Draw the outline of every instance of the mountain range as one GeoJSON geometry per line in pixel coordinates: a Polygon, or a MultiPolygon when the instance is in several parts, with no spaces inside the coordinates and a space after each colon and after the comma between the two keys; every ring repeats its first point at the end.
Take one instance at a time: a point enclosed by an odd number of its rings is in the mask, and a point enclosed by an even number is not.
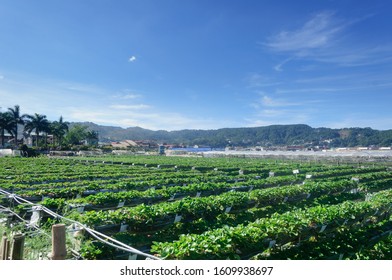
{"type": "Polygon", "coordinates": [[[284,146],[291,145],[312,146],[335,147],[372,146],[392,146],[392,130],[375,130],[371,128],[344,128],[340,129],[324,128],[313,128],[304,124],[280,125],[274,125],[259,127],[225,128],[220,129],[204,130],[187,129],[174,131],[158,130],[151,130],[138,127],[121,128],[121,127],[97,125],[91,122],[82,122],[77,124],[84,125],[90,130],[98,131],[100,142],[112,142],[124,140],[150,140],[164,144],[170,144],[188,146],[194,145],[216,147],[239,146],[284,146]]]}

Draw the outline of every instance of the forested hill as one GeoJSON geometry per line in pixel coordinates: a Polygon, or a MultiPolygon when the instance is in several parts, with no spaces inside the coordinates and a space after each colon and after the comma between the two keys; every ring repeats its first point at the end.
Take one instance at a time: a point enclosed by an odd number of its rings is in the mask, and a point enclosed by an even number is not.
{"type": "Polygon", "coordinates": [[[134,140],[152,140],[163,143],[190,145],[201,145],[215,147],[225,147],[229,145],[236,146],[272,146],[295,145],[326,145],[330,147],[341,147],[364,146],[392,146],[392,130],[386,130],[382,131],[369,128],[347,128],[341,129],[319,128],[313,128],[307,125],[302,124],[288,125],[274,125],[261,127],[231,128],[225,128],[213,130],[188,130],[170,131],[160,130],[156,131],[135,127],[126,128],[98,125],[90,122],[78,123],[86,126],[91,130],[98,131],[100,140],[105,142],[129,139],[134,140]]]}

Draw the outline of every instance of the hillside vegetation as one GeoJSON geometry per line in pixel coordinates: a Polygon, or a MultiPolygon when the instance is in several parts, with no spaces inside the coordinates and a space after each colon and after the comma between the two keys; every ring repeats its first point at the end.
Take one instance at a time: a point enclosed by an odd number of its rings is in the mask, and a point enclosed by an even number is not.
{"type": "Polygon", "coordinates": [[[392,130],[388,130],[382,131],[369,128],[346,128],[342,129],[320,128],[313,128],[307,125],[302,124],[288,125],[275,125],[260,127],[238,128],[226,128],[211,130],[185,130],[171,131],[159,130],[157,131],[134,127],[125,128],[109,126],[102,126],[90,122],[80,123],[92,130],[98,132],[101,141],[118,141],[127,139],[138,140],[153,140],[163,143],[190,145],[202,145],[214,147],[239,146],[254,146],[258,145],[265,146],[302,145],[317,146],[340,147],[365,146],[392,146],[392,130]]]}

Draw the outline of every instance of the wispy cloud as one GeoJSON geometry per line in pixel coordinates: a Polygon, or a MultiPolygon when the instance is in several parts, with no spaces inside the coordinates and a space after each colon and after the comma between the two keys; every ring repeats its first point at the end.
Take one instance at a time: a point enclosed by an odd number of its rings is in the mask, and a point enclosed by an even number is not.
{"type": "Polygon", "coordinates": [[[269,96],[264,92],[259,92],[258,96],[261,96],[256,99],[256,101],[250,104],[250,106],[256,109],[257,109],[263,108],[261,109],[269,108],[284,108],[296,106],[301,106],[317,102],[317,101],[312,100],[300,101],[302,102],[297,101],[293,101],[288,98],[277,98],[269,96]]]}
{"type": "Polygon", "coordinates": [[[254,109],[252,117],[245,118],[249,126],[256,126],[278,124],[308,123],[311,123],[313,115],[317,113],[316,104],[322,103],[322,100],[310,99],[300,99],[298,100],[294,97],[272,97],[264,92],[260,92],[257,100],[249,105],[254,109]]]}
{"type": "Polygon", "coordinates": [[[309,78],[300,78],[293,81],[291,88],[287,87],[277,88],[276,93],[280,94],[293,93],[331,93],[335,92],[341,94],[342,91],[346,94],[357,94],[360,92],[367,90],[376,90],[378,91],[387,89],[392,87],[392,81],[390,80],[390,76],[387,71],[384,73],[368,71],[364,73],[351,71],[346,74],[334,74],[317,76],[309,78]]]}
{"type": "Polygon", "coordinates": [[[11,107],[17,104],[20,105],[22,111],[27,114],[40,113],[47,115],[50,120],[57,119],[59,115],[63,114],[62,109],[70,104],[95,104],[103,100],[108,92],[101,88],[92,85],[63,81],[55,80],[39,79],[35,77],[23,75],[17,75],[12,73],[7,75],[7,79],[3,79],[0,90],[0,98],[1,102],[4,107],[11,107]]]}
{"type": "Polygon", "coordinates": [[[392,88],[392,82],[382,81],[376,81],[365,83],[355,83],[355,81],[347,81],[346,85],[340,85],[320,87],[314,87],[286,88],[282,88],[276,89],[276,94],[299,93],[310,93],[314,94],[321,93],[331,93],[335,92],[340,94],[344,91],[344,94],[359,94],[360,91],[371,89],[392,88]]]}
{"type": "Polygon", "coordinates": [[[278,124],[297,124],[304,123],[308,124],[311,123],[312,116],[312,112],[309,110],[306,111],[302,110],[301,111],[297,110],[288,110],[282,109],[284,110],[267,109],[269,110],[262,110],[257,113],[253,117],[245,118],[246,123],[247,121],[247,126],[251,127],[256,126],[262,126],[278,124]]]}
{"type": "Polygon", "coordinates": [[[112,99],[123,100],[130,100],[143,98],[143,95],[137,92],[139,91],[136,90],[124,89],[110,96],[112,99]]]}
{"type": "Polygon", "coordinates": [[[252,117],[244,119],[247,123],[246,126],[251,127],[272,125],[279,124],[307,124],[316,127],[342,128],[359,127],[370,127],[374,129],[385,130],[390,129],[390,125],[392,122],[392,118],[388,117],[380,117],[374,116],[365,118],[360,115],[336,116],[333,120],[325,122],[314,122],[314,116],[317,112],[310,110],[301,111],[301,112],[294,110],[262,110],[252,117]]]}
{"type": "Polygon", "coordinates": [[[291,102],[284,99],[274,99],[268,96],[264,95],[263,97],[262,95],[261,103],[263,106],[270,107],[281,107],[296,106],[301,105],[301,103],[295,102],[291,102]]]}
{"type": "Polygon", "coordinates": [[[291,57],[287,59],[286,59],[274,66],[275,71],[281,72],[283,70],[282,67],[287,63],[294,59],[295,58],[291,57]]]}
{"type": "Polygon", "coordinates": [[[361,75],[357,73],[355,74],[342,74],[338,75],[334,74],[318,76],[309,78],[307,77],[297,78],[299,79],[294,80],[295,83],[300,84],[313,84],[318,83],[316,84],[323,83],[335,83],[333,84],[339,83],[343,83],[341,82],[347,83],[348,79],[350,81],[356,79],[356,80],[365,78],[369,78],[369,74],[366,74],[366,76],[361,75]]]}
{"type": "Polygon", "coordinates": [[[318,62],[329,63],[335,64],[340,66],[349,67],[366,66],[373,65],[390,63],[392,60],[392,45],[378,46],[353,46],[346,47],[342,46],[312,53],[308,55],[308,58],[318,62]]]}
{"type": "Polygon", "coordinates": [[[47,88],[50,87],[54,87],[58,88],[61,92],[69,92],[87,95],[91,94],[96,95],[105,95],[108,93],[100,87],[93,84],[88,84],[72,82],[58,81],[44,81],[44,83],[43,87],[47,88]]]}
{"type": "Polygon", "coordinates": [[[274,51],[283,52],[294,52],[298,55],[306,55],[306,51],[318,48],[322,48],[331,44],[335,39],[337,34],[345,28],[345,24],[340,21],[335,19],[332,12],[322,12],[317,14],[303,25],[301,28],[291,31],[282,31],[278,34],[269,38],[265,44],[267,46],[274,51]]]}
{"type": "Polygon", "coordinates": [[[127,110],[136,110],[147,109],[152,108],[152,106],[144,104],[130,105],[126,105],[114,104],[116,105],[112,105],[108,106],[112,109],[127,110]]]}
{"type": "Polygon", "coordinates": [[[122,94],[117,94],[112,96],[112,98],[117,99],[129,100],[130,99],[137,99],[142,97],[142,95],[141,94],[131,93],[126,93],[122,94]]]}
{"type": "Polygon", "coordinates": [[[74,107],[66,108],[67,114],[71,121],[90,121],[104,125],[112,125],[124,127],[132,127],[137,126],[150,129],[157,130],[163,129],[167,130],[194,129],[214,129],[228,126],[232,128],[233,124],[223,120],[209,119],[204,117],[196,118],[189,117],[179,113],[156,110],[152,111],[147,108],[140,108],[140,110],[119,110],[111,106],[99,112],[98,113],[96,108],[92,107],[87,108],[83,107],[74,107]]]}
{"type": "Polygon", "coordinates": [[[306,88],[300,87],[302,88],[282,88],[276,89],[276,93],[278,94],[297,93],[319,93],[332,92],[336,92],[340,91],[347,90],[347,88],[335,87],[312,87],[306,88]]]}
{"type": "Polygon", "coordinates": [[[135,94],[129,93],[131,94],[127,94],[121,97],[124,99],[133,99],[140,98],[143,96],[139,94],[135,94]]]}
{"type": "Polygon", "coordinates": [[[113,94],[113,90],[102,88],[92,85],[87,85],[62,81],[46,81],[29,77],[10,77],[1,81],[0,93],[1,111],[18,104],[23,112],[28,114],[43,113],[51,120],[56,120],[61,114],[67,122],[91,121],[99,124],[125,127],[136,126],[156,130],[163,129],[168,130],[191,129],[214,129],[224,127],[233,127],[243,125],[238,121],[231,121],[224,118],[210,118],[200,114],[195,116],[187,112],[178,112],[167,107],[157,106],[151,99],[148,103],[134,102],[145,97],[134,90],[120,90],[113,94]]]}
{"type": "Polygon", "coordinates": [[[351,19],[345,19],[339,18],[332,12],[326,10],[315,15],[297,29],[281,31],[277,34],[270,37],[262,44],[274,53],[288,55],[289,57],[284,59],[273,67],[277,71],[282,71],[284,65],[293,60],[306,60],[338,65],[345,67],[352,67],[370,65],[392,62],[392,46],[379,43],[380,44],[369,45],[366,41],[359,45],[350,41],[349,30],[351,26],[372,17],[372,15],[368,15],[361,18],[351,19]]]}
{"type": "Polygon", "coordinates": [[[267,42],[262,44],[266,46],[272,51],[278,53],[282,53],[291,55],[273,67],[275,71],[283,71],[283,66],[295,59],[302,59],[311,57],[320,56],[321,49],[323,52],[335,44],[338,34],[344,30],[346,26],[342,21],[335,19],[333,12],[325,12],[325,11],[315,15],[300,28],[292,31],[283,31],[267,39],[267,42]]]}
{"type": "Polygon", "coordinates": [[[339,128],[362,127],[370,127],[374,129],[385,130],[389,130],[390,128],[391,130],[390,125],[392,122],[392,118],[388,117],[379,116],[373,117],[368,116],[370,117],[365,118],[361,115],[357,114],[353,114],[346,116],[342,117],[342,119],[337,121],[332,121],[322,124],[322,126],[326,127],[335,128],[339,128]]]}
{"type": "Polygon", "coordinates": [[[251,73],[247,75],[244,80],[247,84],[249,88],[259,88],[266,87],[275,86],[280,84],[280,82],[276,82],[276,81],[264,75],[262,75],[258,73],[251,73]]]}

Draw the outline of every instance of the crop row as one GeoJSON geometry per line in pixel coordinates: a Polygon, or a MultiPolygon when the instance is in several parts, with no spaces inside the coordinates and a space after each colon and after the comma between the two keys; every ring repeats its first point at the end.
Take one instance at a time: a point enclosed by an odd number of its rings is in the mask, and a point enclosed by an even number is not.
{"type": "MultiPolygon", "coordinates": [[[[246,182],[239,186],[227,184],[206,183],[192,184],[185,186],[174,186],[167,188],[155,190],[149,190],[145,192],[131,191],[114,193],[108,192],[101,192],[95,195],[90,195],[85,198],[68,201],[72,204],[88,204],[96,207],[103,206],[107,207],[110,205],[115,206],[121,202],[126,205],[134,205],[144,203],[149,204],[167,200],[172,200],[188,196],[194,196],[198,197],[203,196],[216,195],[230,191],[247,191],[270,188],[285,185],[297,183],[289,180],[285,181],[280,180],[274,182],[277,177],[269,179],[268,183],[254,182],[254,185],[250,185],[246,182]]],[[[371,174],[367,176],[362,176],[359,183],[356,185],[350,182],[351,188],[357,191],[371,191],[375,189],[380,190],[391,186],[392,178],[390,173],[381,173],[376,176],[371,174]]],[[[348,179],[341,179],[340,181],[328,182],[328,185],[333,186],[339,184],[337,183],[345,184],[348,179]]],[[[279,188],[279,190],[274,190],[275,194],[280,190],[286,193],[289,188],[279,188]]],[[[297,186],[293,188],[298,193],[303,191],[301,187],[297,186]]],[[[303,183],[306,187],[310,186],[312,181],[304,181],[303,183]]],[[[321,186],[325,186],[326,182],[319,182],[321,186]]],[[[308,188],[309,193],[316,190],[308,188]]],[[[285,196],[293,196],[287,192],[285,196]]],[[[313,185],[318,186],[318,183],[313,185]]]]}
{"type": "MultiPolygon", "coordinates": [[[[181,164],[183,160],[180,158],[173,159],[169,158],[149,157],[131,157],[132,162],[116,162],[118,165],[111,165],[101,164],[104,162],[114,162],[107,159],[99,160],[55,160],[56,159],[49,160],[45,158],[31,160],[29,159],[20,159],[16,160],[7,158],[1,160],[3,164],[2,174],[0,179],[9,176],[21,177],[18,179],[26,181],[36,176],[43,177],[53,175],[83,175],[85,170],[90,174],[98,173],[100,172],[105,173],[118,172],[122,174],[128,170],[123,164],[132,165],[132,167],[150,167],[155,168],[162,167],[178,167],[178,170],[184,170],[215,171],[219,171],[228,174],[231,172],[235,173],[242,169],[244,171],[248,170],[251,173],[267,174],[272,171],[276,176],[292,174],[292,169],[300,169],[301,173],[346,170],[351,170],[351,167],[343,166],[327,166],[320,165],[316,166],[303,164],[302,165],[294,164],[289,165],[280,163],[273,164],[257,161],[243,162],[242,166],[238,164],[234,165],[229,161],[210,161],[203,161],[203,166],[198,166],[187,161],[187,165],[181,164]],[[143,160],[143,163],[136,163],[135,162],[143,160]],[[180,164],[172,164],[173,162],[180,162],[180,164]],[[152,161],[154,163],[144,163],[152,161]],[[160,164],[162,162],[167,164],[160,164]]],[[[166,168],[166,172],[170,169],[166,168]]],[[[174,168],[170,168],[173,172],[174,168]]]]}
{"type": "MultiPolygon", "coordinates": [[[[146,232],[136,232],[124,231],[124,225],[120,225],[109,227],[104,226],[96,228],[107,234],[111,234],[113,238],[120,240],[138,249],[146,252],[150,252],[151,245],[155,242],[171,242],[178,239],[182,234],[201,234],[205,231],[220,228],[226,226],[236,226],[240,224],[246,225],[261,218],[269,217],[275,213],[283,213],[297,209],[303,209],[323,204],[331,205],[341,203],[348,200],[354,201],[359,199],[363,199],[363,195],[356,193],[342,193],[334,195],[323,195],[316,198],[303,200],[295,203],[290,202],[254,207],[243,211],[227,212],[223,211],[212,220],[208,220],[203,218],[199,218],[195,220],[184,222],[172,223],[160,229],[146,232]]],[[[107,248],[100,246],[100,253],[95,254],[95,256],[88,252],[84,251],[89,257],[98,258],[117,258],[120,253],[107,248]]],[[[92,246],[89,243],[87,247],[92,246]]]]}
{"type": "Polygon", "coordinates": [[[265,250],[278,244],[282,245],[291,242],[309,239],[316,234],[324,234],[339,227],[351,226],[360,222],[365,221],[371,217],[375,220],[390,216],[392,194],[392,190],[381,192],[374,196],[371,200],[362,202],[352,202],[348,201],[338,205],[326,206],[322,205],[309,208],[305,210],[301,209],[281,214],[275,214],[268,218],[263,218],[247,225],[239,225],[235,227],[225,227],[214,230],[204,232],[203,234],[190,234],[180,236],[179,240],[172,242],[155,243],[152,247],[152,251],[161,257],[167,259],[234,259],[247,258],[265,250]]]}
{"type": "MultiPolygon", "coordinates": [[[[333,183],[305,182],[305,184],[257,190],[253,190],[248,192],[229,192],[216,196],[185,198],[181,200],[173,202],[163,202],[151,205],[141,204],[134,207],[124,207],[114,211],[90,211],[83,214],[78,214],[78,220],[91,226],[114,224],[125,224],[129,226],[128,230],[135,231],[146,231],[160,228],[163,226],[182,221],[187,221],[187,222],[201,218],[209,220],[213,219],[222,212],[241,211],[254,207],[260,207],[268,205],[274,205],[284,202],[296,202],[306,199],[319,197],[325,194],[336,194],[344,192],[358,192],[358,186],[355,182],[349,181],[341,181],[333,183]]],[[[49,205],[49,200],[46,205],[49,205]]]]}
{"type": "Polygon", "coordinates": [[[360,227],[341,227],[332,233],[326,235],[316,234],[307,240],[303,240],[298,244],[289,243],[284,246],[275,246],[263,252],[252,257],[252,259],[260,260],[263,259],[297,259],[301,260],[306,259],[385,259],[391,259],[392,255],[392,240],[389,236],[392,231],[392,218],[387,218],[379,221],[373,217],[360,227]]]}

